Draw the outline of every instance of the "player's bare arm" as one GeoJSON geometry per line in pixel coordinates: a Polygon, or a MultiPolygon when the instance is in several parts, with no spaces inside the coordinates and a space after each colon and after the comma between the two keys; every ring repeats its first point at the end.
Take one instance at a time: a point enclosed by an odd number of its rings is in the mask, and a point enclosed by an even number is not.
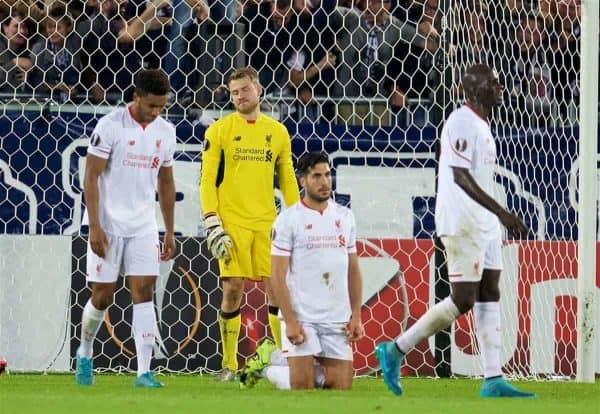
{"type": "Polygon", "coordinates": [[[496,215],[500,221],[509,231],[524,237],[527,233],[527,229],[519,217],[508,211],[498,203],[480,187],[466,168],[452,167],[454,178],[454,182],[475,201],[496,215]]]}
{"type": "Polygon", "coordinates": [[[297,345],[301,344],[305,341],[306,337],[303,327],[297,320],[292,308],[289,290],[285,281],[288,270],[290,258],[287,256],[280,256],[272,255],[272,268],[271,287],[280,309],[286,324],[286,335],[292,344],[297,345]]]}
{"type": "Polygon", "coordinates": [[[352,314],[347,327],[348,337],[351,342],[359,341],[364,335],[364,330],[361,318],[362,283],[362,277],[359,265],[358,257],[356,253],[348,254],[349,263],[348,264],[348,285],[350,302],[352,314]]]}
{"type": "Polygon", "coordinates": [[[176,193],[172,167],[161,167],[158,176],[157,189],[161,211],[165,226],[165,232],[161,256],[161,260],[165,261],[171,259],[175,253],[174,226],[174,213],[176,193]]]}
{"type": "Polygon", "coordinates": [[[99,222],[99,201],[98,179],[106,167],[108,160],[89,154],[86,159],[86,166],[84,186],[84,192],[89,221],[89,240],[93,252],[100,257],[104,258],[108,247],[108,240],[99,222]]]}

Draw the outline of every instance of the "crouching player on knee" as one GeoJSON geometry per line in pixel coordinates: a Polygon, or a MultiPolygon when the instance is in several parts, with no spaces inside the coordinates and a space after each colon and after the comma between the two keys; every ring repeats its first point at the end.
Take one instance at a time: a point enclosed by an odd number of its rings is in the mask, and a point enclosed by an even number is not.
{"type": "Polygon", "coordinates": [[[353,353],[351,343],[363,338],[364,331],[360,316],[362,284],[356,249],[356,228],[354,216],[351,210],[338,204],[331,200],[332,182],[328,156],[320,151],[304,154],[298,161],[298,171],[304,192],[303,199],[280,214],[275,222],[272,232],[272,290],[279,304],[285,327],[285,333],[282,337],[282,349],[280,353],[268,340],[260,345],[255,356],[249,360],[241,376],[241,387],[252,387],[260,377],[265,377],[280,389],[309,389],[319,386],[336,389],[351,389],[353,375],[353,353]]]}

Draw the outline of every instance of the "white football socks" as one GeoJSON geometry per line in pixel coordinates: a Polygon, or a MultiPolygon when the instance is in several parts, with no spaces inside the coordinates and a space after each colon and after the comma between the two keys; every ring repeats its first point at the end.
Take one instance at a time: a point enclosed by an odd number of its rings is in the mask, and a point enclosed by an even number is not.
{"type": "Polygon", "coordinates": [[[269,365],[262,370],[262,375],[278,389],[283,390],[291,390],[290,375],[289,366],[279,366],[269,365]]]}
{"type": "Polygon", "coordinates": [[[138,366],[137,375],[139,376],[151,370],[150,367],[153,349],[156,337],[156,316],[154,310],[154,306],[152,301],[133,305],[133,321],[132,325],[136,349],[138,366]]]}
{"type": "Polygon", "coordinates": [[[87,302],[84,308],[82,317],[81,340],[80,345],[77,352],[79,356],[86,358],[92,358],[93,354],[93,343],[102,321],[104,317],[105,310],[99,310],[94,307],[90,298],[87,302]]]}
{"type": "Polygon", "coordinates": [[[483,360],[484,376],[486,378],[494,377],[502,375],[501,364],[501,319],[499,302],[475,302],[474,309],[475,329],[481,356],[483,360]]]}
{"type": "Polygon", "coordinates": [[[407,353],[422,340],[447,327],[460,315],[460,312],[449,295],[442,301],[436,304],[432,307],[408,329],[402,335],[396,339],[396,344],[402,352],[407,353]]]}
{"type": "MultiPolygon", "coordinates": [[[[281,390],[291,390],[289,365],[281,350],[276,349],[271,355],[270,360],[270,365],[264,368],[261,373],[261,376],[265,378],[277,388],[281,390]]],[[[322,366],[316,364],[314,368],[315,374],[314,382],[316,388],[323,388],[325,381],[325,372],[322,366]]]]}
{"type": "MultiPolygon", "coordinates": [[[[264,368],[261,375],[274,385],[277,388],[281,390],[290,390],[291,388],[289,366],[280,366],[270,365],[264,368]]],[[[325,381],[325,372],[322,366],[315,366],[314,369],[315,373],[314,382],[316,388],[323,388],[325,381]]]]}

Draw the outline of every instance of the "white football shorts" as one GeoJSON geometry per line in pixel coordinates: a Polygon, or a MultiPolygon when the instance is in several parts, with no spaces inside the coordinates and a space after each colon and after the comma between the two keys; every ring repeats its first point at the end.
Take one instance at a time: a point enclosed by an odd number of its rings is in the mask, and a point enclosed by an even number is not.
{"type": "Polygon", "coordinates": [[[348,336],[346,332],[346,323],[338,323],[318,324],[301,322],[305,332],[306,336],[304,343],[297,345],[293,345],[285,335],[285,324],[282,320],[281,328],[282,336],[282,353],[284,357],[293,357],[310,356],[353,361],[353,352],[348,340],[348,336]]]}
{"type": "Polygon", "coordinates": [[[91,246],[88,241],[87,252],[87,282],[111,283],[116,282],[120,273],[123,273],[128,276],[158,276],[160,263],[160,246],[158,237],[158,233],[154,233],[141,236],[131,237],[120,237],[106,233],[108,241],[108,249],[105,258],[101,258],[92,251],[91,246]]]}
{"type": "Polygon", "coordinates": [[[441,239],[446,251],[449,279],[451,283],[458,282],[480,282],[484,269],[495,270],[503,270],[501,246],[501,238],[486,240],[452,236],[442,236],[441,239]]]}

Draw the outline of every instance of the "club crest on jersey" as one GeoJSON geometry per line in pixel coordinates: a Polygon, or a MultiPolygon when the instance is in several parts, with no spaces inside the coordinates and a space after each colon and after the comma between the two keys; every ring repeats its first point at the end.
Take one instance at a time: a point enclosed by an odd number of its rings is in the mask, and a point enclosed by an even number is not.
{"type": "Polygon", "coordinates": [[[265,138],[265,143],[267,147],[271,147],[272,135],[266,135],[265,138]]]}
{"type": "Polygon", "coordinates": [[[456,141],[455,145],[455,149],[459,152],[464,152],[467,148],[467,143],[466,139],[462,138],[458,138],[456,141]]]}
{"type": "Polygon", "coordinates": [[[100,137],[98,133],[93,133],[91,137],[91,138],[90,142],[92,146],[98,146],[101,142],[101,141],[100,137]]]}
{"type": "Polygon", "coordinates": [[[128,145],[130,146],[134,146],[135,144],[135,140],[130,140],[129,142],[128,140],[128,145]]]}
{"type": "Polygon", "coordinates": [[[340,219],[336,219],[335,222],[335,226],[337,230],[338,228],[338,231],[341,227],[341,221],[340,219]]]}
{"type": "Polygon", "coordinates": [[[161,146],[161,141],[163,140],[158,139],[160,140],[156,140],[156,150],[159,150],[161,146]]]}

